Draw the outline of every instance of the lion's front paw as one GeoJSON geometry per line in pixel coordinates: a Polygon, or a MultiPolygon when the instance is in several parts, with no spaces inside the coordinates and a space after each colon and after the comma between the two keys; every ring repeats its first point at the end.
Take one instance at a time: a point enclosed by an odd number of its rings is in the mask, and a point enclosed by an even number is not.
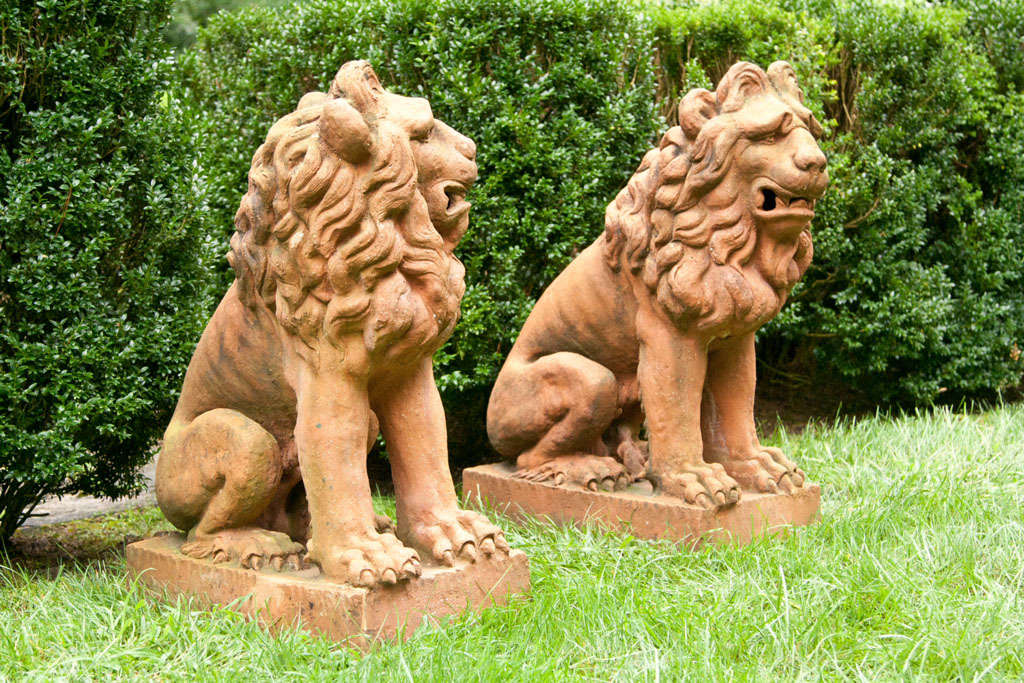
{"type": "Polygon", "coordinates": [[[480,552],[486,557],[498,554],[508,555],[510,548],[502,531],[481,514],[473,511],[455,509],[439,514],[432,514],[430,521],[418,521],[411,523],[407,539],[414,545],[429,551],[431,555],[436,561],[449,566],[453,565],[456,557],[460,557],[472,562],[476,560],[480,552]]]}
{"type": "Polygon", "coordinates": [[[421,576],[421,568],[419,556],[416,551],[403,545],[394,534],[371,531],[363,533],[351,533],[330,541],[324,541],[315,537],[310,541],[308,559],[318,564],[327,577],[345,581],[357,586],[371,587],[379,583],[394,584],[399,581],[421,576]]]}
{"type": "Polygon", "coordinates": [[[610,457],[581,454],[559,456],[538,466],[516,471],[514,477],[537,482],[550,482],[557,486],[568,483],[575,483],[594,491],[602,488],[608,491],[624,488],[635,478],[628,473],[621,463],[610,457]]]}
{"type": "Polygon", "coordinates": [[[681,498],[687,502],[696,504],[708,509],[735,503],[740,499],[740,486],[719,463],[710,464],[686,465],[677,472],[657,476],[659,486],[664,492],[681,498]]]}
{"type": "Polygon", "coordinates": [[[200,559],[209,558],[215,563],[237,560],[243,568],[260,569],[265,565],[269,565],[280,572],[286,564],[296,570],[302,567],[301,557],[304,551],[303,546],[290,538],[285,534],[254,527],[227,529],[208,535],[196,535],[182,545],[181,550],[186,555],[200,559]]]}
{"type": "Polygon", "coordinates": [[[769,447],[759,447],[748,455],[731,458],[723,463],[725,470],[746,488],[766,493],[792,493],[802,486],[805,480],[805,475],[792,460],[788,459],[780,449],[769,447]]]}

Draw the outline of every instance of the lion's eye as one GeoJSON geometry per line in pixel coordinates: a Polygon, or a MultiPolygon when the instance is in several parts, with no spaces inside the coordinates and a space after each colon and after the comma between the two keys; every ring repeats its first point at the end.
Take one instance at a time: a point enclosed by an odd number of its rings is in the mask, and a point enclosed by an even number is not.
{"type": "Polygon", "coordinates": [[[421,126],[413,130],[410,136],[411,140],[422,141],[426,141],[432,133],[434,128],[433,121],[429,125],[421,126]]]}

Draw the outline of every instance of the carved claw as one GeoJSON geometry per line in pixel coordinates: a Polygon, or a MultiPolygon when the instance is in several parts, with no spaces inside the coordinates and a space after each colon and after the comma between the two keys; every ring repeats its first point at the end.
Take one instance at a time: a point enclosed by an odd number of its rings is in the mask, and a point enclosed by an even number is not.
{"type": "Polygon", "coordinates": [[[628,474],[621,463],[609,456],[597,456],[585,453],[561,455],[529,469],[516,471],[513,476],[527,481],[546,482],[556,486],[574,483],[592,491],[607,490],[614,490],[618,477],[628,474]]]}
{"type": "Polygon", "coordinates": [[[805,474],[780,449],[772,447],[759,447],[748,453],[738,455],[722,462],[729,474],[744,486],[761,492],[776,494],[781,493],[792,494],[806,482],[805,474]]]}
{"type": "Polygon", "coordinates": [[[342,534],[327,539],[323,536],[313,538],[310,542],[310,560],[317,563],[326,576],[358,586],[371,587],[379,583],[394,584],[411,576],[403,568],[414,559],[418,562],[418,557],[413,549],[406,546],[393,535],[388,533],[382,534],[366,529],[358,532],[342,534]]]}
{"type": "Polygon", "coordinates": [[[411,525],[407,539],[412,545],[422,548],[430,548],[430,556],[444,565],[453,566],[457,557],[475,563],[481,556],[488,557],[498,550],[507,551],[508,545],[502,536],[502,532],[483,515],[475,511],[454,509],[446,512],[434,512],[432,522],[411,525]]]}
{"type": "Polygon", "coordinates": [[[395,533],[395,528],[393,522],[388,516],[375,514],[374,517],[374,522],[375,530],[379,533],[395,533]]]}
{"type": "Polygon", "coordinates": [[[806,481],[806,476],[804,472],[799,468],[795,468],[793,473],[790,475],[793,479],[796,486],[799,487],[803,486],[806,481]]]}
{"type": "Polygon", "coordinates": [[[720,464],[685,465],[682,472],[664,475],[660,477],[661,488],[667,493],[677,496],[688,502],[707,508],[729,505],[737,502],[741,496],[738,483],[727,475],[720,464]]]}
{"type": "Polygon", "coordinates": [[[421,576],[422,571],[420,563],[414,559],[410,559],[402,567],[403,574],[410,578],[421,576]]]}
{"type": "Polygon", "coordinates": [[[302,550],[302,546],[291,539],[285,534],[256,527],[227,528],[211,534],[197,534],[193,540],[182,545],[181,551],[188,556],[198,558],[208,558],[216,564],[237,560],[242,568],[258,570],[276,557],[280,557],[302,550]]]}
{"type": "Polygon", "coordinates": [[[477,555],[477,550],[474,542],[467,542],[461,547],[459,555],[462,557],[472,562],[476,561],[477,555]]]}
{"type": "Polygon", "coordinates": [[[279,555],[275,555],[271,560],[271,564],[274,570],[279,572],[283,569],[285,561],[284,557],[279,555]]]}
{"type": "Polygon", "coordinates": [[[502,532],[498,532],[494,537],[494,541],[497,548],[506,555],[510,553],[511,551],[510,545],[507,542],[502,532]]]}
{"type": "Polygon", "coordinates": [[[360,571],[355,585],[359,585],[368,587],[374,585],[376,576],[372,569],[367,568],[360,571]]]}

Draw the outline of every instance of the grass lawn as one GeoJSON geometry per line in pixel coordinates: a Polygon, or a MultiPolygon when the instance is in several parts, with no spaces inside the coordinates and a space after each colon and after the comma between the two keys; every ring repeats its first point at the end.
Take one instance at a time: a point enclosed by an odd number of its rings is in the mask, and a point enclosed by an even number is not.
{"type": "MultiPolygon", "coordinates": [[[[407,643],[381,645],[365,656],[291,630],[275,638],[230,612],[193,611],[186,602],[160,605],[126,582],[122,555],[49,567],[0,568],[0,679],[144,678],[242,680],[286,679],[405,680],[596,680],[957,679],[964,680],[1024,678],[1024,406],[1016,405],[970,414],[941,409],[913,417],[848,420],[830,427],[811,426],[799,435],[779,431],[770,441],[794,455],[823,491],[822,522],[781,539],[761,541],[745,548],[711,548],[690,554],[666,542],[645,542],[595,529],[560,529],[541,523],[516,525],[502,519],[510,542],[530,556],[534,592],[528,600],[416,633],[407,643]]],[[[118,537],[159,527],[159,513],[149,510],[78,525],[82,536],[112,529],[118,537]]]]}

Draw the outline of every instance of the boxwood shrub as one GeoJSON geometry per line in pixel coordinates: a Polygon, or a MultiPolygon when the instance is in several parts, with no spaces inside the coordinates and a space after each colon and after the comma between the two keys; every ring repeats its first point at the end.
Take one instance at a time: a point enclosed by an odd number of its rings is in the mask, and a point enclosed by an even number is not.
{"type": "Polygon", "coordinates": [[[169,418],[185,366],[209,308],[205,288],[212,270],[203,248],[207,223],[196,218],[203,211],[190,147],[191,131],[182,119],[169,83],[161,29],[168,10],[166,0],[17,0],[0,8],[0,289],[0,546],[44,495],[80,491],[107,496],[123,495],[138,488],[137,472],[169,418]]]}

